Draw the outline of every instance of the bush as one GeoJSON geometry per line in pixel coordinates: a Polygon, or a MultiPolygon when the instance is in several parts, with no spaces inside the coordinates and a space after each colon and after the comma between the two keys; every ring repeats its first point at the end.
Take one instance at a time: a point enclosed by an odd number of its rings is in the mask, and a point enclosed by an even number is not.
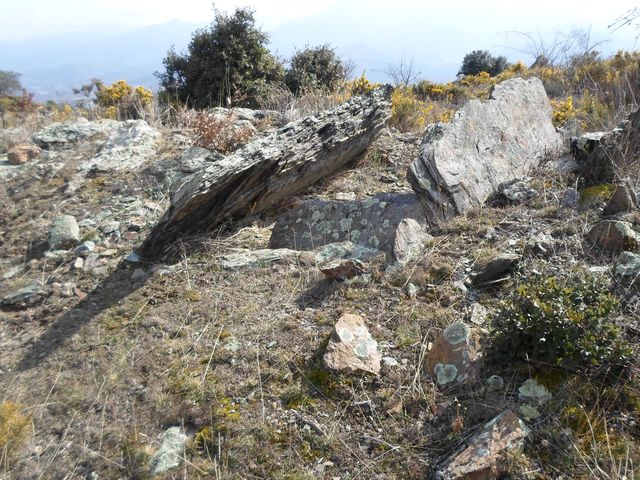
{"type": "Polygon", "coordinates": [[[231,112],[223,119],[217,118],[209,112],[203,111],[199,111],[186,120],[186,132],[193,140],[194,144],[203,148],[210,150],[214,150],[224,154],[230,153],[246,143],[254,133],[253,129],[240,127],[234,124],[234,119],[231,112]]]}
{"type": "Polygon", "coordinates": [[[476,50],[469,53],[464,56],[462,65],[457,75],[476,75],[482,72],[488,73],[492,76],[495,76],[501,73],[507,66],[507,58],[503,56],[493,57],[488,50],[476,50]]]}
{"type": "Polygon", "coordinates": [[[617,298],[611,293],[602,279],[577,275],[565,280],[554,277],[536,277],[525,279],[501,306],[494,319],[493,332],[492,357],[502,362],[533,360],[560,366],[578,366],[599,365],[606,363],[621,365],[629,360],[631,353],[629,346],[623,338],[621,330],[611,319],[619,306],[617,298]]]}
{"type": "Polygon", "coordinates": [[[133,88],[124,80],[120,80],[107,87],[98,81],[97,85],[96,102],[98,106],[102,108],[102,117],[122,120],[131,119],[138,119],[143,117],[144,110],[150,105],[153,99],[153,95],[151,91],[141,86],[133,88]]]}
{"type": "Polygon", "coordinates": [[[284,79],[284,70],[281,64],[267,49],[268,35],[256,27],[253,10],[246,8],[237,8],[232,16],[217,11],[214,22],[210,27],[195,31],[193,35],[186,54],[178,54],[171,48],[163,61],[165,72],[156,72],[165,100],[176,100],[196,108],[235,104],[254,108],[257,104],[256,98],[260,87],[266,83],[282,83],[284,79]]]}
{"type": "Polygon", "coordinates": [[[327,45],[324,45],[312,48],[308,47],[295,53],[290,60],[290,65],[285,74],[285,82],[287,86],[293,93],[297,94],[302,91],[307,91],[321,89],[325,89],[329,91],[335,91],[346,79],[346,71],[342,61],[336,54],[334,49],[327,45]]]}

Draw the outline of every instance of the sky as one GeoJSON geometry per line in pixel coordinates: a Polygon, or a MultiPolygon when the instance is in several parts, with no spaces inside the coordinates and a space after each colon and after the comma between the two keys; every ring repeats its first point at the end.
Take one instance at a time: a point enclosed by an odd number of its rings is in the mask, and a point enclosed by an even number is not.
{"type": "MultiPolygon", "coordinates": [[[[99,29],[123,29],[161,23],[174,19],[200,24],[208,24],[213,17],[212,0],[0,0],[0,41],[11,41],[24,40],[37,37],[99,29]]],[[[444,9],[455,12],[460,23],[472,29],[479,22],[490,22],[495,28],[508,28],[507,22],[515,21],[532,29],[540,27],[540,23],[560,25],[590,24],[605,27],[630,9],[640,4],[638,0],[578,1],[539,0],[531,1],[519,1],[485,0],[479,1],[433,0],[371,0],[352,22],[361,23],[389,16],[392,10],[406,12],[407,19],[426,18],[444,9]],[[464,14],[468,11],[474,14],[464,14]]],[[[254,0],[250,1],[216,0],[215,4],[218,9],[230,11],[236,6],[252,5],[256,10],[256,17],[266,30],[274,30],[286,23],[315,14],[340,1],[344,6],[353,0],[254,0]]]]}
{"type": "MultiPolygon", "coordinates": [[[[38,37],[79,32],[95,29],[123,29],[163,23],[175,19],[197,24],[209,24],[213,18],[213,2],[209,0],[0,0],[0,41],[12,41],[25,40],[38,37]]],[[[231,11],[237,6],[253,6],[256,10],[256,16],[265,29],[274,29],[287,22],[315,14],[338,0],[254,0],[246,2],[240,2],[232,0],[216,0],[215,7],[223,11],[231,11]]]]}

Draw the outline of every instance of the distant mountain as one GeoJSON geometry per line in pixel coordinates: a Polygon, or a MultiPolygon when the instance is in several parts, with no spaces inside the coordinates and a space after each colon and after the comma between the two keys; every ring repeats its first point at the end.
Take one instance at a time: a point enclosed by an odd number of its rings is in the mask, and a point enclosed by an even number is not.
{"type": "Polygon", "coordinates": [[[72,88],[86,83],[92,78],[99,78],[108,83],[124,78],[131,84],[154,87],[158,84],[152,73],[162,68],[162,60],[170,46],[174,44],[177,50],[184,50],[189,43],[192,34],[200,25],[177,21],[172,21],[164,24],[146,27],[127,32],[109,35],[110,32],[87,32],[81,36],[75,35],[50,39],[33,40],[24,42],[0,44],[0,69],[11,70],[21,73],[21,82],[30,91],[34,92],[38,100],[52,99],[67,100],[72,98],[72,88]]]}

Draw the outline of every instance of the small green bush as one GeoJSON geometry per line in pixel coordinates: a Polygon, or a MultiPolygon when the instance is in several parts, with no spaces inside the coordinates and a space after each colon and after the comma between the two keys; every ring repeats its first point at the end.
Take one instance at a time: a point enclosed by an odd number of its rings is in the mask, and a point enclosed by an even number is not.
{"type": "Polygon", "coordinates": [[[493,339],[491,356],[499,361],[530,360],[562,366],[596,366],[605,363],[620,365],[627,364],[631,354],[630,347],[624,339],[620,328],[610,318],[620,307],[616,297],[610,293],[605,282],[595,277],[575,275],[562,281],[555,277],[536,277],[525,279],[499,308],[493,322],[493,339]]]}

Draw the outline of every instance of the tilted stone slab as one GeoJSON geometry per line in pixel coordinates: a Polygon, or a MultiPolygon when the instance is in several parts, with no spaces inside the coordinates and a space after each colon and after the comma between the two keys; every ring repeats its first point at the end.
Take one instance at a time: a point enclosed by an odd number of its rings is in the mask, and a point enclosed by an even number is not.
{"type": "Polygon", "coordinates": [[[182,236],[214,229],[227,219],[260,212],[303,190],[325,177],[330,176],[361,154],[374,140],[391,114],[390,89],[385,87],[362,97],[356,97],[330,110],[291,123],[267,136],[255,140],[229,156],[207,167],[176,190],[169,208],[142,246],[141,253],[148,257],[162,253],[165,248],[182,236]]]}
{"type": "Polygon", "coordinates": [[[515,78],[498,84],[494,89],[488,101],[472,100],[463,107],[449,124],[435,124],[427,130],[419,156],[411,165],[408,172],[408,179],[423,204],[428,222],[433,223],[450,218],[471,208],[480,205],[504,183],[524,176],[546,156],[560,153],[563,148],[562,138],[551,122],[551,106],[541,81],[535,77],[527,80],[515,78]]]}

